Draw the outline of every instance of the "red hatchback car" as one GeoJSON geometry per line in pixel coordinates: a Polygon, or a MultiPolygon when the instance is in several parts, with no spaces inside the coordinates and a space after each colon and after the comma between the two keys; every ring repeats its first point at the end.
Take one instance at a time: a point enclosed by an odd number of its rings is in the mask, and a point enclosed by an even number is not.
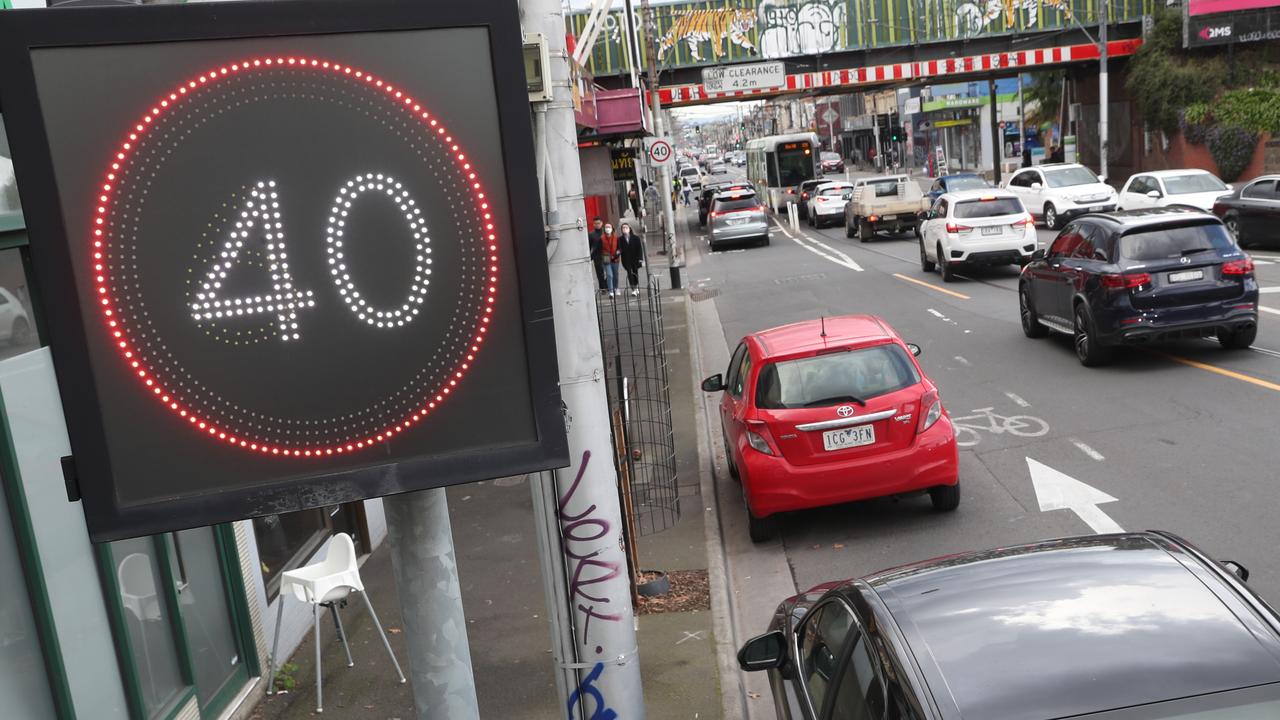
{"type": "Polygon", "coordinates": [[[920,347],[908,344],[881,319],[863,314],[795,323],[746,336],[733,353],[727,374],[710,376],[701,383],[705,392],[721,392],[721,421],[730,471],[742,484],[749,515],[749,529],[752,541],[765,541],[776,533],[778,513],[879,497],[927,491],[936,510],[951,511],[959,505],[958,452],[952,423],[940,400],[938,389],[915,360],[920,347]]]}

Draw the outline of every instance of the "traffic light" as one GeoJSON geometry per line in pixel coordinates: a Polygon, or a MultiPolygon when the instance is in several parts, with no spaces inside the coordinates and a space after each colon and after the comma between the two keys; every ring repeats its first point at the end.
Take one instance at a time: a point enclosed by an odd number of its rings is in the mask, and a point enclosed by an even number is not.
{"type": "Polygon", "coordinates": [[[892,125],[890,132],[890,139],[894,142],[901,142],[904,138],[903,125],[892,125]]]}

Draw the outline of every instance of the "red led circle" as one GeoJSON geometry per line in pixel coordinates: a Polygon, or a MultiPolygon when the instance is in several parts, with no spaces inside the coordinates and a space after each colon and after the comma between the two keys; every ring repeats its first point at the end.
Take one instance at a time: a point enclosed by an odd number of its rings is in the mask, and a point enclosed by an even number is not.
{"type": "Polygon", "coordinates": [[[253,58],[219,66],[178,85],[157,100],[128,133],[111,156],[96,202],[90,237],[91,266],[94,271],[94,292],[105,327],[123,362],[145,392],[200,435],[252,453],[276,457],[314,458],[360,452],[383,444],[421,422],[447,401],[452,391],[464,380],[483,344],[490,325],[497,292],[498,267],[497,236],[487,196],[471,162],[444,125],[423,108],[420,102],[386,81],[354,67],[317,58],[276,56],[253,58]],[[416,407],[382,429],[345,442],[292,445],[273,441],[249,432],[235,432],[193,409],[167,379],[151,368],[138,348],[128,321],[116,309],[118,295],[104,255],[110,243],[107,221],[115,208],[117,177],[128,168],[132,157],[162,116],[225,79],[269,69],[278,71],[283,68],[353,78],[382,91],[395,107],[442,143],[472,192],[475,212],[481,220],[482,234],[472,239],[488,252],[481,305],[484,309],[473,318],[467,349],[461,357],[455,359],[442,384],[419,401],[416,407]]]}

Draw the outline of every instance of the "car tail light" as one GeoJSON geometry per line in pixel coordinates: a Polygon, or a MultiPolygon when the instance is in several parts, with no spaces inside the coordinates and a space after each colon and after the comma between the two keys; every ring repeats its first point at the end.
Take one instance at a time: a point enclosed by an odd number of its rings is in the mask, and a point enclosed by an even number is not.
{"type": "Polygon", "coordinates": [[[939,394],[937,390],[929,390],[922,395],[920,408],[921,408],[919,423],[917,429],[917,434],[922,433],[934,424],[940,418],[942,411],[942,407],[939,394]]]}
{"type": "Polygon", "coordinates": [[[757,205],[750,209],[753,211],[764,212],[767,208],[763,205],[757,205]]]}
{"type": "Polygon", "coordinates": [[[1249,258],[1227,262],[1222,265],[1222,274],[1225,276],[1245,276],[1252,275],[1254,271],[1254,262],[1249,258]]]}
{"type": "Polygon", "coordinates": [[[871,215],[866,219],[870,222],[877,222],[879,219],[879,217],[875,215],[871,215]]]}
{"type": "Polygon", "coordinates": [[[801,198],[803,199],[807,199],[809,197],[809,193],[805,192],[801,194],[801,198]]]}
{"type": "Polygon", "coordinates": [[[710,211],[708,214],[708,219],[712,219],[716,217],[719,213],[715,211],[710,211]]]}
{"type": "Polygon", "coordinates": [[[1101,283],[1104,288],[1113,289],[1131,289],[1150,284],[1151,280],[1151,276],[1147,273],[1136,273],[1134,274],[1105,274],[1101,276],[1101,283]]]}
{"type": "Polygon", "coordinates": [[[1013,225],[1014,228],[1019,228],[1024,229],[1028,227],[1034,227],[1034,221],[1032,217],[1028,215],[1028,216],[1021,220],[1014,222],[1013,225]]]}
{"type": "Polygon", "coordinates": [[[766,437],[768,433],[766,425],[761,421],[756,420],[747,422],[748,428],[746,431],[746,437],[749,445],[755,450],[766,455],[774,456],[775,454],[766,437]]]}
{"type": "Polygon", "coordinates": [[[947,223],[946,228],[946,232],[953,234],[959,234],[971,232],[972,228],[968,226],[965,226],[954,223],[947,223]]]}

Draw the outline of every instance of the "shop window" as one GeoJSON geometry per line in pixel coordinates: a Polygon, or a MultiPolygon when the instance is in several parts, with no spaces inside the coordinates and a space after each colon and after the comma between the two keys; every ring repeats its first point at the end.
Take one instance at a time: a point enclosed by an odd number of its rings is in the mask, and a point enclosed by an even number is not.
{"type": "Polygon", "coordinates": [[[281,572],[304,565],[334,532],[346,532],[352,536],[358,553],[366,553],[369,546],[362,502],[260,517],[253,520],[261,570],[269,601],[278,595],[281,572]]]}

